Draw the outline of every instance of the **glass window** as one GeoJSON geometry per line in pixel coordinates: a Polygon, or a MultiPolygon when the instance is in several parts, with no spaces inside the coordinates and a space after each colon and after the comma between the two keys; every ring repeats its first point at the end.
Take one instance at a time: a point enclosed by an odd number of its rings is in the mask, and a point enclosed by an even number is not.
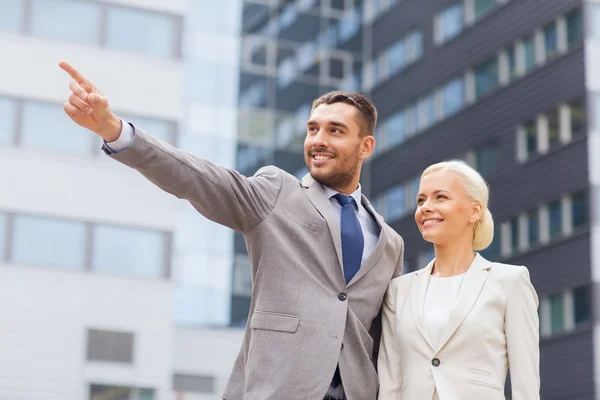
{"type": "Polygon", "coordinates": [[[590,3],[589,5],[591,9],[591,16],[590,20],[591,30],[592,36],[597,39],[600,38],[600,4],[594,3],[590,3]]]}
{"type": "Polygon", "coordinates": [[[0,144],[11,144],[15,127],[16,115],[16,102],[11,99],[0,97],[0,144]]]}
{"type": "MultiPolygon", "coordinates": [[[[100,22],[100,5],[95,2],[86,2],[74,0],[33,0],[31,14],[31,29],[33,34],[49,38],[89,45],[94,45],[99,43],[100,22]]],[[[132,33],[128,33],[128,35],[124,35],[122,39],[126,37],[132,33]]]]}
{"type": "Polygon", "coordinates": [[[398,144],[403,142],[405,139],[405,135],[406,131],[405,126],[406,123],[404,113],[403,111],[400,111],[388,118],[385,124],[385,129],[387,136],[387,146],[391,147],[398,144]]]}
{"type": "Polygon", "coordinates": [[[558,49],[557,34],[557,30],[556,23],[554,22],[544,27],[543,31],[546,57],[550,58],[557,53],[558,49]]]}
{"type": "Polygon", "coordinates": [[[465,82],[463,77],[452,80],[443,87],[443,113],[446,118],[454,114],[458,111],[464,106],[465,100],[465,82]]]}
{"type": "Polygon", "coordinates": [[[555,333],[563,331],[565,328],[564,303],[564,296],[561,294],[558,294],[550,296],[551,322],[551,333],[555,333]]]}
{"type": "Polygon", "coordinates": [[[531,158],[533,156],[537,153],[537,130],[536,121],[528,121],[523,124],[523,126],[526,138],[526,146],[527,158],[531,158]]]}
{"type": "Polygon", "coordinates": [[[91,142],[95,139],[90,132],[73,123],[65,113],[60,105],[40,103],[28,102],[24,104],[21,138],[21,146],[28,148],[50,150],[79,154],[89,154],[91,151],[91,142]]]}
{"type": "Polygon", "coordinates": [[[403,185],[399,185],[389,190],[386,196],[387,201],[386,204],[387,217],[391,220],[404,216],[406,212],[405,203],[405,189],[403,185]]]}
{"type": "Polygon", "coordinates": [[[574,100],[568,104],[570,111],[570,125],[571,132],[574,136],[579,133],[583,133],[586,123],[586,113],[585,104],[583,98],[579,98],[574,100]]]}
{"type": "Polygon", "coordinates": [[[481,255],[488,260],[492,260],[498,257],[500,254],[501,231],[500,224],[494,224],[494,233],[493,240],[489,247],[481,252],[481,255]]]}
{"type": "Polygon", "coordinates": [[[574,228],[587,224],[587,207],[586,194],[583,192],[577,192],[579,193],[574,193],[571,197],[572,202],[571,206],[573,226],[574,228]]]}
{"type": "Polygon", "coordinates": [[[139,229],[100,225],[94,228],[92,270],[112,274],[145,277],[160,277],[164,275],[165,251],[165,241],[162,232],[139,229]]]}
{"type": "Polygon", "coordinates": [[[522,45],[523,43],[524,71],[527,72],[534,68],[536,60],[535,55],[535,42],[533,36],[529,36],[523,40],[522,45]]]}
{"type": "Polygon", "coordinates": [[[23,15],[24,5],[24,0],[3,0],[2,5],[0,16],[0,31],[16,32],[20,32],[22,28],[23,15]]]}
{"type": "Polygon", "coordinates": [[[435,96],[431,95],[419,101],[418,108],[419,116],[421,117],[419,121],[420,123],[418,127],[419,130],[424,130],[431,126],[435,121],[435,106],[434,97],[435,96]]]}
{"type": "Polygon", "coordinates": [[[479,19],[493,9],[496,5],[498,0],[474,0],[474,11],[475,19],[479,19]]]}
{"type": "Polygon", "coordinates": [[[562,210],[561,201],[557,200],[548,204],[550,221],[549,220],[550,230],[550,237],[553,237],[562,233],[562,210]]]}
{"type": "Polygon", "coordinates": [[[118,386],[91,384],[90,387],[90,400],[153,400],[156,398],[154,389],[140,388],[135,388],[118,386]]]}
{"type": "Polygon", "coordinates": [[[582,23],[581,10],[577,9],[568,13],[566,16],[567,28],[567,43],[569,47],[575,43],[581,40],[582,36],[582,23]]]}
{"type": "Polygon", "coordinates": [[[443,43],[458,35],[462,31],[464,24],[464,6],[462,1],[447,8],[440,13],[439,20],[440,38],[443,43]]]}
{"type": "Polygon", "coordinates": [[[409,34],[409,40],[411,40],[412,44],[412,57],[410,57],[410,61],[415,61],[421,58],[423,54],[423,36],[422,32],[418,31],[417,32],[413,32],[410,36],[409,34]]]}
{"type": "Polygon", "coordinates": [[[5,259],[6,251],[5,252],[6,246],[6,234],[7,230],[6,223],[7,216],[1,213],[0,214],[0,262],[4,260],[5,259]]]}
{"type": "Polygon", "coordinates": [[[519,246],[519,222],[518,217],[515,217],[510,220],[510,224],[511,246],[511,250],[512,252],[516,252],[518,250],[519,246]]]}
{"type": "Polygon", "coordinates": [[[549,145],[551,146],[559,142],[560,138],[560,132],[559,113],[558,109],[554,109],[547,113],[546,112],[546,116],[548,121],[548,137],[549,145]]]}
{"type": "Polygon", "coordinates": [[[15,216],[12,246],[12,261],[19,264],[74,270],[84,269],[86,248],[86,231],[85,224],[81,222],[68,221],[27,216],[15,216]]]}
{"type": "Polygon", "coordinates": [[[590,286],[578,288],[573,291],[574,307],[574,320],[576,326],[581,324],[586,323],[591,321],[591,301],[590,286]]]}
{"type": "Polygon", "coordinates": [[[397,43],[389,48],[387,52],[388,70],[390,75],[400,70],[405,66],[406,60],[406,46],[404,40],[402,40],[397,43]]]}
{"type": "Polygon", "coordinates": [[[168,58],[176,56],[178,52],[175,47],[177,43],[175,18],[171,16],[135,9],[116,7],[110,7],[108,11],[107,38],[106,37],[107,46],[113,49],[144,54],[157,57],[168,58]]]}
{"type": "Polygon", "coordinates": [[[499,159],[498,142],[492,142],[480,147],[476,148],[475,152],[476,154],[476,168],[481,175],[486,175],[497,170],[499,166],[499,159]]]}
{"type": "Polygon", "coordinates": [[[533,245],[538,243],[539,239],[539,215],[538,210],[533,210],[528,213],[527,219],[528,233],[528,241],[529,245],[533,245]]]}
{"type": "Polygon", "coordinates": [[[497,57],[493,57],[493,58],[480,65],[475,68],[475,94],[477,99],[484,95],[488,93],[497,87],[499,83],[499,79],[498,62],[497,57]]]}
{"type": "Polygon", "coordinates": [[[507,49],[508,63],[508,74],[509,80],[512,80],[516,77],[517,69],[516,48],[513,44],[513,46],[511,46],[507,49]]]}

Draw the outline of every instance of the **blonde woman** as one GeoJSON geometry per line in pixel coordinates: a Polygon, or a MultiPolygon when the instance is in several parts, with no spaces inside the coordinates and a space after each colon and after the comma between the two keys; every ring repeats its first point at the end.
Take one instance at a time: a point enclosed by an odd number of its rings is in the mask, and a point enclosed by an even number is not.
{"type": "Polygon", "coordinates": [[[540,387],[539,366],[538,299],[525,267],[497,263],[486,260],[476,252],[489,246],[493,238],[494,223],[488,207],[488,185],[478,173],[462,161],[451,161],[432,165],[421,176],[415,220],[424,239],[434,245],[435,259],[423,269],[394,279],[389,286],[383,308],[383,332],[379,358],[380,400],[503,400],[505,382],[508,368],[510,373],[513,400],[538,400],[540,387]]]}

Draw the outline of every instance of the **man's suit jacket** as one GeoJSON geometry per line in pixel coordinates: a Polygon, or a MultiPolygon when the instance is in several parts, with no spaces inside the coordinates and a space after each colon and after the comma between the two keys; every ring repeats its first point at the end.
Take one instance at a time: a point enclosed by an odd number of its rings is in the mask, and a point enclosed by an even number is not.
{"type": "Polygon", "coordinates": [[[249,321],[242,346],[223,395],[224,400],[322,400],[327,391],[338,363],[346,395],[351,400],[376,399],[378,382],[372,355],[374,344],[370,331],[373,321],[379,313],[388,283],[403,270],[403,241],[373,209],[365,196],[362,203],[375,218],[381,230],[378,245],[347,286],[343,277],[340,221],[321,185],[308,175],[301,182],[277,167],[263,167],[252,178],[246,178],[236,171],[216,166],[157,140],[140,129],[136,129],[135,138],[130,148],[112,155],[117,160],[135,169],[165,191],[188,201],[207,218],[244,234],[250,260],[253,285],[249,321]]]}
{"type": "Polygon", "coordinates": [[[424,301],[434,261],[425,268],[395,279],[391,282],[383,308],[383,329],[379,360],[380,389],[379,400],[431,400],[436,387],[440,400],[504,400],[504,389],[507,371],[510,366],[512,400],[538,400],[540,386],[539,367],[538,298],[529,278],[529,271],[525,267],[489,262],[478,253],[464,277],[457,300],[439,344],[435,347],[431,342],[423,320],[424,301]]]}

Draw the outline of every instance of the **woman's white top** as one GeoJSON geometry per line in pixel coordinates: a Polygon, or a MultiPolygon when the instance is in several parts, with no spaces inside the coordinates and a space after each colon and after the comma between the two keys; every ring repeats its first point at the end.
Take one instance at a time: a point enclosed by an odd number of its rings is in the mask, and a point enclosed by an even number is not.
{"type": "MultiPolygon", "coordinates": [[[[451,311],[455,306],[458,294],[465,274],[449,277],[440,277],[430,276],[424,304],[423,315],[423,320],[431,341],[436,348],[439,344],[440,338],[448,321],[451,311]]],[[[433,400],[440,400],[435,390],[433,400]]]]}

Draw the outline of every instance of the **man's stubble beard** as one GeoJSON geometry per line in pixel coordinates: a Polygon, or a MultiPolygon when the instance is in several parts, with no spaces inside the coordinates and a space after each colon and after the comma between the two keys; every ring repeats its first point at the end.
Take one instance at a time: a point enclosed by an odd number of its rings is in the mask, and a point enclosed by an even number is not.
{"type": "Polygon", "coordinates": [[[351,184],[353,180],[355,180],[356,176],[360,174],[360,169],[359,157],[357,154],[352,161],[342,166],[341,170],[334,171],[326,175],[318,174],[313,174],[312,168],[308,165],[313,159],[309,156],[305,156],[305,162],[309,170],[311,177],[321,184],[330,188],[344,188],[351,184]]]}

